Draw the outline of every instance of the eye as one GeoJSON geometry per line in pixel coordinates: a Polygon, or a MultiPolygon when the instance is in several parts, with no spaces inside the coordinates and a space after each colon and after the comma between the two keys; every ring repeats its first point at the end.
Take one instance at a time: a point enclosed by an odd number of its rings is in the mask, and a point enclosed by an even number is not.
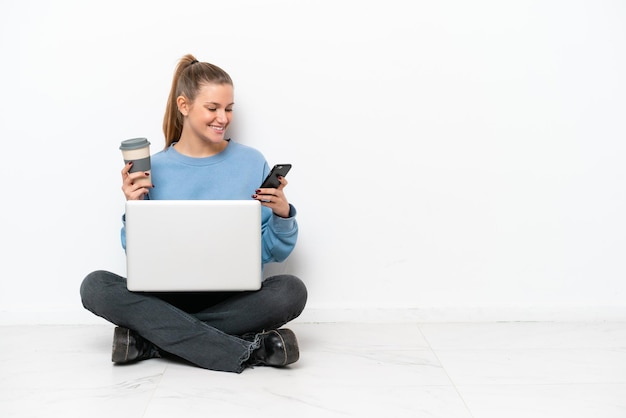
{"type": "Polygon", "coordinates": [[[227,112],[231,112],[234,110],[231,108],[226,108],[225,111],[227,112]]]}
{"type": "Polygon", "coordinates": [[[212,112],[214,112],[218,109],[214,108],[208,108],[206,109],[212,112]]]}

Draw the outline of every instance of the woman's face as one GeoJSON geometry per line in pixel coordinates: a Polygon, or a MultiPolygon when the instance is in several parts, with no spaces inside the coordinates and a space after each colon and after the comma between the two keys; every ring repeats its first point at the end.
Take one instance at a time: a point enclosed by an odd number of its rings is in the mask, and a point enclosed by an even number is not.
{"type": "Polygon", "coordinates": [[[202,140],[214,143],[221,143],[225,138],[225,132],[232,119],[232,115],[234,94],[232,85],[224,84],[204,84],[199,90],[194,102],[180,108],[181,112],[185,115],[185,128],[191,130],[193,135],[202,140]]]}

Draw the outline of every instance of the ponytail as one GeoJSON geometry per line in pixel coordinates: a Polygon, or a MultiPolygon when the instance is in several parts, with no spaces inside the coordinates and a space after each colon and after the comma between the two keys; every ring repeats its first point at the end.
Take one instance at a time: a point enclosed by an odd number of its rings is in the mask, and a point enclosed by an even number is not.
{"type": "Polygon", "coordinates": [[[175,70],[165,112],[163,123],[163,130],[165,138],[165,150],[173,143],[179,140],[182,132],[183,124],[183,115],[178,111],[177,98],[182,95],[191,102],[194,101],[199,90],[204,84],[224,84],[233,85],[232,79],[225,71],[218,67],[209,63],[202,62],[198,62],[193,55],[187,54],[181,58],[175,70]]]}

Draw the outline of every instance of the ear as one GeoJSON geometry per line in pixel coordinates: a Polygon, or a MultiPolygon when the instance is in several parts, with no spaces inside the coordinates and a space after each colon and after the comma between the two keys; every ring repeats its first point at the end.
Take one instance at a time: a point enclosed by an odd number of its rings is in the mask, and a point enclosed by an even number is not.
{"type": "Polygon", "coordinates": [[[190,105],[188,101],[183,95],[177,97],[176,101],[179,112],[184,116],[188,115],[190,105]]]}

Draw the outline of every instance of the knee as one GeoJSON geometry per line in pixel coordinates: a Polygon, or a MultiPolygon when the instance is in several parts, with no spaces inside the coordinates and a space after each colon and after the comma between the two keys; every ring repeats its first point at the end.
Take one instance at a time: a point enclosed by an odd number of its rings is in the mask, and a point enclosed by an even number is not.
{"type": "Polygon", "coordinates": [[[97,305],[99,300],[106,296],[107,292],[104,290],[110,286],[110,284],[115,277],[119,277],[107,271],[98,270],[87,275],[83,280],[80,287],[80,294],[82,303],[85,308],[92,310],[97,305]]]}
{"type": "Polygon", "coordinates": [[[94,296],[98,294],[98,290],[100,279],[102,271],[94,271],[86,276],[83,280],[80,287],[80,294],[82,303],[85,308],[89,309],[92,303],[94,296]]]}
{"type": "Polygon", "coordinates": [[[303,281],[297,277],[292,275],[281,275],[271,278],[276,280],[280,285],[279,300],[283,303],[290,304],[292,309],[298,312],[298,315],[303,310],[306,304],[308,296],[308,291],[303,281]]]}
{"type": "Polygon", "coordinates": [[[295,276],[291,276],[290,285],[292,289],[292,293],[295,300],[300,301],[303,310],[306,303],[308,296],[308,292],[306,286],[302,280],[295,276]]]}

